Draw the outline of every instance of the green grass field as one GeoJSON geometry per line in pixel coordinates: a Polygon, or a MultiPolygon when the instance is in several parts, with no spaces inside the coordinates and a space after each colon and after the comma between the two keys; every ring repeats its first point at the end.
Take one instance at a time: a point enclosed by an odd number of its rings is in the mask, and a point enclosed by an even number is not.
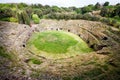
{"type": "Polygon", "coordinates": [[[86,43],[79,37],[78,36],[68,32],[60,31],[46,31],[44,32],[38,33],[34,33],[30,39],[27,44],[28,49],[32,51],[32,52],[46,57],[46,55],[50,56],[54,55],[53,56],[57,55],[55,56],[69,56],[67,55],[71,56],[70,55],[72,56],[76,54],[85,53],[91,52],[93,50],[91,49],[90,49],[86,43]]]}

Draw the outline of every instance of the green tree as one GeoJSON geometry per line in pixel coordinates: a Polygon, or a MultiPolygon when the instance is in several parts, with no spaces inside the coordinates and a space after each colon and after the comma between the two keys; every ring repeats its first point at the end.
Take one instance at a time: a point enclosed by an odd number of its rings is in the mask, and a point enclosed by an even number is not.
{"type": "Polygon", "coordinates": [[[95,5],[95,9],[100,9],[101,7],[100,3],[98,1],[95,5]]]}
{"type": "Polygon", "coordinates": [[[18,6],[17,7],[20,9],[25,9],[23,8],[28,7],[28,5],[24,3],[20,3],[16,5],[18,6]]]}
{"type": "Polygon", "coordinates": [[[31,7],[27,7],[25,10],[29,17],[32,18],[33,9],[31,7]]]}
{"type": "Polygon", "coordinates": [[[52,11],[55,12],[59,12],[60,10],[60,8],[56,6],[52,6],[52,11]]]}
{"type": "Polygon", "coordinates": [[[113,11],[114,16],[119,16],[120,18],[120,5],[118,6],[117,7],[114,11],[114,13],[113,11]]]}
{"type": "Polygon", "coordinates": [[[74,7],[70,7],[68,8],[72,11],[75,11],[77,8],[73,6],[74,7]]]}
{"type": "Polygon", "coordinates": [[[81,8],[82,12],[82,14],[89,12],[93,11],[92,10],[91,8],[87,6],[88,7],[85,7],[81,8]]]}
{"type": "Polygon", "coordinates": [[[109,2],[106,2],[102,5],[105,6],[109,6],[109,2]]]}
{"type": "Polygon", "coordinates": [[[18,21],[20,24],[24,24],[31,25],[30,23],[30,19],[26,12],[27,11],[18,10],[17,14],[18,20],[18,21]]]}
{"type": "Polygon", "coordinates": [[[78,8],[74,11],[78,14],[81,14],[82,12],[80,8],[78,8]]]}
{"type": "Polygon", "coordinates": [[[109,10],[107,8],[103,7],[101,10],[100,15],[104,17],[108,15],[109,10]]]}

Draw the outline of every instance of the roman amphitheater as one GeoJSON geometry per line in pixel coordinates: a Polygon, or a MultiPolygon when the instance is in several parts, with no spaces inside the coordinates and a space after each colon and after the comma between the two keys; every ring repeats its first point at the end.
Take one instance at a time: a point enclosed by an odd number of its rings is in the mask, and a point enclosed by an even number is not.
{"type": "Polygon", "coordinates": [[[78,80],[79,78],[83,78],[83,80],[97,80],[97,78],[105,77],[110,78],[114,78],[114,74],[110,74],[112,70],[113,71],[119,68],[120,66],[119,58],[120,54],[120,33],[119,29],[104,24],[100,22],[95,22],[83,20],[67,20],[69,21],[62,20],[56,21],[58,20],[48,20],[42,19],[39,24],[33,24],[32,28],[27,25],[14,23],[4,22],[0,22],[0,46],[1,46],[5,47],[7,51],[14,54],[14,57],[16,61],[12,63],[13,62],[3,59],[2,59],[4,63],[3,62],[0,68],[2,75],[3,73],[2,77],[4,80],[4,76],[8,76],[9,79],[5,79],[7,80],[11,79],[16,80],[19,78],[19,80],[70,80],[78,80]],[[55,59],[49,58],[39,55],[34,54],[31,50],[29,50],[26,43],[29,40],[33,33],[39,32],[43,32],[46,31],[63,31],[75,34],[76,35],[86,42],[87,44],[93,51],[87,54],[79,54],[72,56],[55,59]],[[40,64],[34,64],[31,62],[34,58],[40,61],[40,64]],[[11,64],[7,66],[3,65],[5,64],[11,64]],[[4,70],[2,70],[2,66],[4,66],[4,70]],[[112,76],[111,77],[107,76],[108,74],[112,76]],[[8,67],[12,69],[8,70],[8,67]]]}

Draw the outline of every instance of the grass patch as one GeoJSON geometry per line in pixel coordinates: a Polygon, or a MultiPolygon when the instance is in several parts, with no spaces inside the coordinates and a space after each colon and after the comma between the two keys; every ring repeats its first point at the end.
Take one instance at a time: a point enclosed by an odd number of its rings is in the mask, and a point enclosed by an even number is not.
{"type": "Polygon", "coordinates": [[[0,56],[6,58],[11,59],[11,55],[8,54],[4,48],[0,46],[0,56]]]}
{"type": "MultiPolygon", "coordinates": [[[[68,54],[70,53],[71,55],[77,53],[77,54],[80,53],[87,53],[92,51],[92,49],[88,47],[88,45],[79,37],[78,36],[68,32],[60,31],[47,31],[39,33],[34,33],[30,39],[27,43],[27,45],[28,49],[32,51],[34,53],[41,54],[39,53],[49,54],[60,56],[57,54],[62,54],[64,56],[63,54],[68,54]]],[[[52,55],[48,55],[50,56],[52,55]]]]}
{"type": "Polygon", "coordinates": [[[63,34],[65,33],[57,32],[44,32],[40,34],[39,33],[38,37],[33,44],[34,44],[37,49],[52,53],[66,53],[68,48],[71,46],[75,45],[75,43],[76,45],[78,41],[77,41],[72,37],[68,35],[63,34]]]}
{"type": "Polygon", "coordinates": [[[34,58],[32,58],[28,61],[31,63],[32,62],[34,64],[38,64],[38,65],[42,63],[42,61],[39,61],[41,60],[34,58]]]}
{"type": "Polygon", "coordinates": [[[91,78],[93,78],[102,74],[104,72],[100,71],[102,70],[97,68],[92,70],[91,70],[82,74],[82,75],[74,77],[72,80],[88,80],[86,79],[94,80],[91,78]]]}

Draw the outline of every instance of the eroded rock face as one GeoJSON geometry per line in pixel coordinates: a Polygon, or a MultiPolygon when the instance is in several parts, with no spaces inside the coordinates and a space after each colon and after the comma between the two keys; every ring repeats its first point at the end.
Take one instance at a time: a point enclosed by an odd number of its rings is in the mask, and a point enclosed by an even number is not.
{"type": "MultiPolygon", "coordinates": [[[[108,63],[111,56],[109,58],[108,56],[108,55],[113,53],[114,56],[112,56],[113,57],[115,61],[113,61],[115,65],[119,64],[118,59],[120,55],[118,54],[120,51],[120,33],[119,29],[115,28],[111,27],[113,26],[108,26],[99,22],[95,22],[82,20],[67,20],[69,21],[62,20],[58,21],[54,20],[46,20],[42,19],[39,25],[34,25],[30,28],[29,26],[21,24],[5,22],[0,22],[0,45],[5,47],[8,51],[15,52],[16,56],[16,57],[19,61],[17,62],[22,66],[20,67],[15,69],[12,74],[18,77],[19,79],[15,78],[18,80],[22,80],[19,77],[22,76],[25,77],[26,80],[33,80],[46,79],[48,80],[53,79],[60,80],[66,78],[66,77],[73,78],[76,76],[84,75],[87,71],[95,70],[99,67],[95,65],[96,63],[103,66],[108,59],[108,63]],[[55,60],[50,59],[50,60],[45,58],[41,56],[37,56],[33,54],[28,49],[27,51],[26,44],[27,40],[29,39],[33,32],[40,32],[45,31],[47,30],[54,30],[58,31],[61,30],[73,33],[77,35],[87,42],[89,46],[95,50],[95,52],[90,53],[92,54],[83,55],[79,55],[65,59],[55,60]],[[41,61],[41,63],[39,64],[35,64],[31,61],[35,58],[41,61]],[[19,75],[15,75],[17,73],[19,73],[19,75]],[[118,63],[114,62],[117,61],[118,63]],[[101,55],[104,54],[106,55],[101,55]],[[117,55],[117,59],[116,57],[117,55]]],[[[103,68],[103,67],[100,67],[100,74],[93,76],[95,78],[105,72],[101,71],[103,68]]],[[[87,75],[85,75],[89,77],[85,78],[83,79],[86,79],[91,78],[87,75]]],[[[114,73],[113,76],[111,73],[111,77],[113,77],[114,73]]],[[[7,73],[7,69],[5,72],[7,73]]]]}

